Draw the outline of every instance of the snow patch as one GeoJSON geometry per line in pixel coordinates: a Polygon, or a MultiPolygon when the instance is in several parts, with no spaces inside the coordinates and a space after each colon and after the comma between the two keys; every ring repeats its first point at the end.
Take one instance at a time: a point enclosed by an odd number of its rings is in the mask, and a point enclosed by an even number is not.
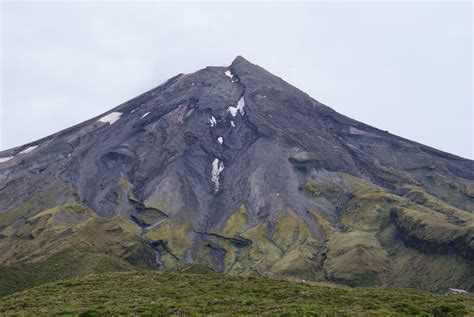
{"type": "Polygon", "coordinates": [[[240,112],[243,117],[244,114],[244,110],[243,110],[245,106],[245,101],[243,95],[239,100],[237,106],[237,108],[240,112]]]}
{"type": "Polygon", "coordinates": [[[213,127],[217,124],[217,121],[214,116],[211,116],[210,119],[210,126],[213,127]]]}
{"type": "Polygon", "coordinates": [[[233,120],[230,121],[232,127],[235,127],[235,124],[233,120]]]}
{"type": "Polygon", "coordinates": [[[215,192],[218,192],[219,188],[219,176],[222,171],[223,171],[224,167],[224,166],[223,162],[216,158],[215,158],[212,163],[212,182],[214,183],[215,187],[215,192]]]}
{"type": "Polygon", "coordinates": [[[6,162],[14,158],[14,156],[9,156],[11,157],[6,157],[0,158],[0,163],[6,162]]]}
{"type": "Polygon", "coordinates": [[[237,115],[238,111],[237,107],[229,106],[229,108],[228,109],[232,116],[233,117],[235,117],[237,115]]]}
{"type": "Polygon", "coordinates": [[[243,117],[244,113],[244,111],[245,103],[243,95],[239,100],[236,106],[229,106],[228,109],[232,116],[233,117],[235,117],[239,111],[243,117]]]}
{"type": "Polygon", "coordinates": [[[233,76],[235,75],[229,70],[231,69],[229,69],[225,71],[225,75],[230,78],[232,83],[236,82],[239,80],[233,76]]]}
{"type": "Polygon", "coordinates": [[[18,153],[21,154],[25,154],[30,152],[34,150],[38,147],[36,144],[35,146],[31,146],[25,149],[18,153]]]}
{"type": "Polygon", "coordinates": [[[136,109],[134,109],[129,113],[133,113],[139,108],[134,108],[136,109]]]}
{"type": "Polygon", "coordinates": [[[146,116],[150,114],[150,112],[149,112],[145,113],[145,114],[141,116],[141,119],[145,118],[146,116]]]}
{"type": "Polygon", "coordinates": [[[219,136],[221,137],[218,137],[217,141],[221,144],[223,144],[223,137],[219,136]]]}
{"type": "Polygon", "coordinates": [[[98,122],[102,122],[112,124],[119,120],[122,114],[123,113],[117,112],[113,112],[109,114],[102,117],[98,120],[98,122]]]}

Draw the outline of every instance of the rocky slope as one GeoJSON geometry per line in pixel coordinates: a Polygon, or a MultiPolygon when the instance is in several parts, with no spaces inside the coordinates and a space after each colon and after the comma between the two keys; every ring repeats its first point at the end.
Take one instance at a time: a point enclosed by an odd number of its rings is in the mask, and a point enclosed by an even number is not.
{"type": "Polygon", "coordinates": [[[436,291],[451,287],[474,290],[474,162],[393,135],[343,116],[244,58],[238,56],[229,67],[209,67],[192,74],[180,74],[161,85],[95,118],[30,144],[0,152],[0,264],[5,265],[43,261],[62,250],[103,253],[124,259],[135,265],[154,268],[173,267],[181,263],[206,264],[217,271],[233,274],[287,275],[314,280],[326,280],[352,285],[373,285],[413,287],[436,291]]]}

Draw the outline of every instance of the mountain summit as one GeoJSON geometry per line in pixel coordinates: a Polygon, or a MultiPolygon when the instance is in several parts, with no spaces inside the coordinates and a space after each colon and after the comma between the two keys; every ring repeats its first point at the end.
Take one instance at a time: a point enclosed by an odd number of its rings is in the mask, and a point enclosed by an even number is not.
{"type": "Polygon", "coordinates": [[[351,285],[376,285],[420,288],[437,291],[452,287],[474,290],[474,162],[399,137],[343,116],[258,66],[239,56],[227,67],[208,67],[191,74],[179,74],[161,85],[97,117],[27,145],[0,152],[0,264],[11,265],[41,261],[71,249],[86,253],[103,253],[138,266],[161,269],[189,263],[206,265],[219,272],[234,274],[283,275],[313,280],[330,281],[351,285]]]}

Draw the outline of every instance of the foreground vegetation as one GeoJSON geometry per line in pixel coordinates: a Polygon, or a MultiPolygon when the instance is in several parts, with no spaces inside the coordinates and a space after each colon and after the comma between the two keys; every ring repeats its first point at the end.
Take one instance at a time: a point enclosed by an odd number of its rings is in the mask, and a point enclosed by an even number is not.
{"type": "Polygon", "coordinates": [[[68,249],[60,252],[42,261],[23,263],[7,266],[0,266],[0,297],[16,292],[44,284],[50,282],[82,277],[88,275],[119,271],[136,270],[136,267],[121,259],[102,254],[81,252],[75,249],[68,249]]]}
{"type": "Polygon", "coordinates": [[[161,272],[142,270],[125,272],[108,273],[52,283],[13,294],[0,300],[0,315],[80,315],[84,316],[105,315],[140,315],[144,316],[161,315],[239,315],[244,314],[267,315],[284,314],[297,315],[320,314],[350,314],[365,313],[376,315],[427,315],[454,316],[474,314],[474,299],[473,295],[445,296],[411,290],[394,290],[371,288],[353,288],[275,279],[264,277],[235,277],[216,273],[200,274],[172,271],[161,272]]]}

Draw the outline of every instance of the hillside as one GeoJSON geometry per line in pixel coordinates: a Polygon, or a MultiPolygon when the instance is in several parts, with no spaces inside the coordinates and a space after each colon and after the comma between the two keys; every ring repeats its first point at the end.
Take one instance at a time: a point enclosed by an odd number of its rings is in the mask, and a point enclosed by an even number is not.
{"type": "Polygon", "coordinates": [[[123,273],[112,273],[92,276],[49,284],[0,299],[0,315],[79,315],[83,316],[118,315],[130,315],[139,314],[143,316],[170,315],[193,315],[200,314],[218,316],[241,315],[266,315],[287,314],[294,315],[317,314],[351,314],[364,313],[376,315],[431,315],[446,316],[474,314],[474,296],[443,296],[411,290],[394,290],[370,288],[353,288],[274,279],[263,277],[231,277],[220,274],[197,274],[166,272],[136,271],[123,273]]]}
{"type": "Polygon", "coordinates": [[[12,266],[4,266],[0,267],[0,297],[50,282],[85,276],[92,274],[96,274],[114,271],[129,271],[137,269],[127,262],[121,259],[112,257],[104,254],[80,252],[79,250],[69,249],[57,253],[46,259],[35,262],[20,263],[12,266]]]}

